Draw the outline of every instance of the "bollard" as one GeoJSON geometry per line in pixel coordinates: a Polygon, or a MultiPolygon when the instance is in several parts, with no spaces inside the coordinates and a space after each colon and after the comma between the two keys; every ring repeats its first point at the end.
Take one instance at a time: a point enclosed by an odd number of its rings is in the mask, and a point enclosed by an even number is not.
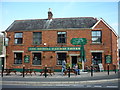
{"type": "Polygon", "coordinates": [[[93,76],[93,66],[91,66],[91,76],[93,76]]]}
{"type": "Polygon", "coordinates": [[[1,76],[3,77],[3,71],[4,73],[3,64],[2,67],[2,72],[1,76]]]}
{"type": "Polygon", "coordinates": [[[109,74],[109,63],[108,65],[108,76],[109,74]]]}
{"type": "Polygon", "coordinates": [[[25,77],[25,66],[23,64],[23,77],[25,77]]]}
{"type": "Polygon", "coordinates": [[[70,77],[70,66],[68,69],[68,77],[70,77]]]}
{"type": "Polygon", "coordinates": [[[47,67],[45,67],[45,72],[44,73],[46,79],[47,76],[46,71],[47,73],[47,67]]]}
{"type": "Polygon", "coordinates": [[[116,74],[116,65],[114,65],[114,70],[116,74]]]}

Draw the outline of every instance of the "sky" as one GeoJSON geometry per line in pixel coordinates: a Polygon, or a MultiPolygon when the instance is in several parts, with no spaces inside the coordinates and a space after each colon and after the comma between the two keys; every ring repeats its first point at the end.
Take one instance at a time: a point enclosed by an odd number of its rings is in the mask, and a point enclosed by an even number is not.
{"type": "Polygon", "coordinates": [[[103,18],[116,32],[117,34],[118,32],[118,2],[0,2],[0,21],[0,31],[4,31],[5,30],[12,24],[14,20],[18,20],[33,19],[46,19],[48,15],[47,15],[49,7],[50,8],[52,9],[53,17],[54,18],[58,18],[75,17],[90,17],[103,18]]]}

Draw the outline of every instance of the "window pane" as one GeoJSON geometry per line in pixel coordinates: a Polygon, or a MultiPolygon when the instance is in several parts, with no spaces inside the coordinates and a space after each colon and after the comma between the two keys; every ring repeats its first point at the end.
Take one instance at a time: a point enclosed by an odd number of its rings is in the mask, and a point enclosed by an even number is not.
{"type": "Polygon", "coordinates": [[[33,53],[33,65],[41,65],[41,53],[33,53]]]}
{"type": "Polygon", "coordinates": [[[62,65],[62,61],[65,60],[66,60],[66,53],[57,53],[57,65],[62,65]]]}
{"type": "Polygon", "coordinates": [[[42,39],[42,35],[41,32],[34,32],[33,35],[33,44],[41,44],[42,42],[41,43],[42,39]]]}
{"type": "Polygon", "coordinates": [[[15,38],[22,38],[22,34],[24,33],[15,33],[15,38]]]}
{"type": "Polygon", "coordinates": [[[22,64],[22,53],[14,53],[14,64],[22,64]]]}
{"type": "Polygon", "coordinates": [[[101,32],[99,30],[97,33],[97,36],[101,36],[101,32]]]}
{"type": "Polygon", "coordinates": [[[102,37],[101,36],[101,31],[92,31],[92,43],[101,43],[102,38],[101,40],[102,37]]]}
{"type": "Polygon", "coordinates": [[[96,32],[94,31],[92,31],[92,36],[96,36],[96,32]]]}
{"type": "Polygon", "coordinates": [[[101,42],[101,40],[98,36],[97,38],[92,38],[92,42],[99,43],[101,42]]]}
{"type": "Polygon", "coordinates": [[[22,38],[18,38],[20,39],[15,39],[15,44],[22,44],[22,38]]]}
{"type": "Polygon", "coordinates": [[[22,44],[23,36],[22,37],[23,33],[15,33],[15,42],[13,43],[18,44],[22,44]]]}
{"type": "Polygon", "coordinates": [[[58,37],[57,42],[60,43],[66,43],[66,32],[58,32],[58,37]]]}
{"type": "Polygon", "coordinates": [[[66,34],[66,32],[61,32],[61,34],[66,34]]]}
{"type": "Polygon", "coordinates": [[[65,43],[65,38],[61,38],[61,43],[65,43]]]}

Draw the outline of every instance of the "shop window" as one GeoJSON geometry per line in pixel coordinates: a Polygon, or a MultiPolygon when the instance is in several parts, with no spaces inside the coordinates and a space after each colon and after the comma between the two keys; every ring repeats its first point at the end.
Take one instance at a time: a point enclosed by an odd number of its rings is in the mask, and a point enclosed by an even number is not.
{"type": "Polygon", "coordinates": [[[22,64],[22,53],[20,52],[21,53],[16,52],[18,53],[14,53],[14,64],[22,64]]]}
{"type": "Polygon", "coordinates": [[[15,40],[15,44],[22,44],[23,42],[23,33],[15,33],[15,37],[14,35],[15,40]]]}
{"type": "Polygon", "coordinates": [[[92,31],[92,43],[102,43],[102,38],[101,31],[92,31]]]}
{"type": "Polygon", "coordinates": [[[66,32],[58,32],[57,35],[57,42],[58,44],[62,44],[66,43],[66,32]]]}
{"type": "Polygon", "coordinates": [[[33,44],[36,45],[42,44],[42,33],[40,32],[33,32],[33,44]]]}
{"type": "Polygon", "coordinates": [[[33,53],[33,60],[32,64],[35,65],[41,65],[41,53],[33,53]]]}
{"type": "Polygon", "coordinates": [[[92,61],[93,65],[97,65],[101,63],[102,63],[102,53],[92,53],[92,61]]]}
{"type": "Polygon", "coordinates": [[[66,60],[66,53],[57,53],[57,65],[62,65],[62,61],[65,60],[66,60]]]}

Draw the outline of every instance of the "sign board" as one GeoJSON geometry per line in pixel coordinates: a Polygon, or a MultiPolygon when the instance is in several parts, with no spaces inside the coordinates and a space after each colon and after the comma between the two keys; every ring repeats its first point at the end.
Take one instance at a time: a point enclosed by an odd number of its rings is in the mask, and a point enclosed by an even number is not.
{"type": "Polygon", "coordinates": [[[71,40],[71,44],[76,45],[85,45],[87,43],[87,39],[85,38],[72,38],[71,40]]]}
{"type": "Polygon", "coordinates": [[[30,59],[30,56],[29,55],[25,55],[24,57],[24,61],[25,63],[29,63],[30,59]]]}
{"type": "Polygon", "coordinates": [[[30,47],[29,46],[28,51],[80,51],[80,47],[30,47]]]}
{"type": "Polygon", "coordinates": [[[99,66],[100,72],[103,71],[104,71],[104,69],[102,63],[98,64],[99,66]]]}
{"type": "Polygon", "coordinates": [[[105,63],[110,64],[108,63],[112,63],[112,59],[111,55],[106,55],[105,58],[106,63],[105,61],[105,63]]]}

